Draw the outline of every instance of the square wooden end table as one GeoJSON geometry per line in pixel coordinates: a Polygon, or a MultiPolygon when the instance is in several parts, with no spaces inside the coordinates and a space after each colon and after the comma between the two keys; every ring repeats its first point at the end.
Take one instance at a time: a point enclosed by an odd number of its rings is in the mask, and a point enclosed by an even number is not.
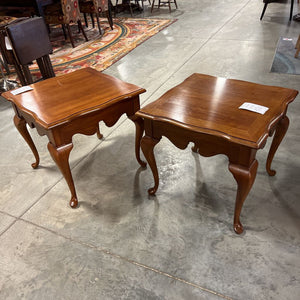
{"type": "Polygon", "coordinates": [[[286,114],[288,105],[297,95],[299,91],[279,87],[262,85],[238,80],[220,78],[196,73],[187,78],[184,82],[168,91],[157,100],[141,109],[136,115],[144,119],[145,135],[142,139],[141,144],[142,150],[154,176],[154,186],[148,190],[148,194],[155,194],[159,184],[159,178],[153,149],[163,136],[167,137],[174,145],[181,149],[185,149],[190,142],[194,143],[192,150],[206,157],[224,153],[229,159],[229,169],[237,183],[237,192],[234,215],[234,231],[239,234],[243,232],[243,227],[240,221],[242,206],[255,180],[258,163],[255,158],[257,150],[264,147],[268,137],[275,133],[267,159],[266,168],[269,175],[273,176],[276,172],[270,168],[275,153],[288,128],[289,120],[286,114]],[[238,108],[245,102],[249,102],[262,106],[268,107],[267,111],[263,114],[238,108]]]}
{"type": "Polygon", "coordinates": [[[145,167],[146,164],[140,158],[140,143],[143,133],[143,122],[134,113],[140,109],[139,95],[146,90],[122,81],[116,78],[101,73],[91,68],[85,68],[68,74],[52,78],[30,85],[34,89],[14,96],[11,90],[2,94],[2,96],[11,102],[15,110],[14,123],[16,127],[30,147],[35,157],[36,162],[32,164],[32,168],[37,168],[39,163],[39,155],[31,137],[27,129],[26,124],[33,128],[35,127],[40,135],[45,135],[49,138],[48,149],[53,159],[61,171],[69,187],[71,194],[70,206],[74,208],[78,205],[78,201],[74,184],[69,164],[69,156],[70,152],[73,147],[72,140],[72,136],[78,133],[87,135],[91,135],[97,133],[98,138],[102,137],[99,128],[99,122],[102,121],[109,127],[113,126],[124,113],[136,124],[136,131],[135,152],[137,160],[141,166],[145,167]]]}

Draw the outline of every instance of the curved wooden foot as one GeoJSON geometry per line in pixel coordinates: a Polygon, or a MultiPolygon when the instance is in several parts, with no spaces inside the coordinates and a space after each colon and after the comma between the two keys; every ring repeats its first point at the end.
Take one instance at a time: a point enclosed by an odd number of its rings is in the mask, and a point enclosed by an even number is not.
{"type": "Polygon", "coordinates": [[[76,208],[78,205],[78,199],[77,198],[72,196],[70,200],[69,204],[71,208],[76,208]]]}
{"type": "Polygon", "coordinates": [[[136,129],[135,148],[135,152],[136,158],[141,167],[145,168],[147,164],[142,159],[141,161],[140,154],[141,142],[142,136],[144,132],[144,123],[142,119],[135,116],[130,116],[130,119],[134,122],[136,129]]]}
{"type": "Polygon", "coordinates": [[[268,173],[270,176],[274,176],[276,173],[276,171],[271,169],[271,164],[275,154],[278,148],[288,129],[289,125],[289,120],[287,116],[285,116],[278,124],[276,128],[275,134],[271,145],[267,159],[266,165],[266,169],[268,173]]]}
{"type": "Polygon", "coordinates": [[[258,164],[257,160],[254,160],[249,168],[240,165],[229,163],[229,170],[233,175],[236,181],[238,186],[235,206],[234,219],[234,225],[233,223],[234,230],[237,234],[241,234],[243,231],[243,226],[240,221],[240,215],[242,208],[244,202],[254,182],[256,175],[258,164]]]}
{"type": "Polygon", "coordinates": [[[100,129],[100,125],[98,125],[97,131],[97,135],[98,139],[102,139],[103,138],[103,134],[101,134],[100,129]]]}
{"type": "Polygon", "coordinates": [[[191,148],[193,152],[197,153],[199,149],[200,148],[196,146],[196,144],[194,144],[194,146],[191,148]]]}
{"type": "Polygon", "coordinates": [[[39,160],[39,155],[37,150],[30,135],[26,126],[26,121],[22,118],[18,117],[20,116],[15,115],[14,118],[14,123],[17,129],[24,139],[29,146],[33,153],[36,160],[36,162],[31,164],[32,168],[36,169],[38,167],[40,159],[39,160]]]}
{"type": "Polygon", "coordinates": [[[54,146],[49,142],[48,145],[48,149],[53,159],[61,171],[69,187],[71,194],[70,206],[73,208],[77,208],[78,202],[75,188],[71,172],[69,164],[69,154],[73,147],[72,143],[57,148],[54,146]]]}
{"type": "Polygon", "coordinates": [[[158,188],[159,182],[158,172],[156,163],[153,150],[154,150],[154,146],[160,141],[152,138],[148,136],[144,136],[141,141],[141,147],[144,155],[152,171],[152,172],[154,179],[154,187],[148,189],[148,193],[151,195],[155,194],[158,188]]]}

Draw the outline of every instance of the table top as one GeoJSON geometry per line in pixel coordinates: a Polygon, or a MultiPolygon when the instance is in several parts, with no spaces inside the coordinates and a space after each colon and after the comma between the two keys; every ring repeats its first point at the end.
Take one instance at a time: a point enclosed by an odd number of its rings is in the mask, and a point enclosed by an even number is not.
{"type": "Polygon", "coordinates": [[[146,91],[139,87],[102,73],[91,68],[85,68],[70,73],[52,78],[30,85],[34,89],[14,96],[10,91],[3,93],[2,96],[16,105],[18,109],[27,113],[32,116],[37,123],[47,129],[69,121],[87,113],[103,109],[115,103],[138,95],[146,91]]]}
{"type": "Polygon", "coordinates": [[[262,85],[238,80],[221,78],[195,73],[189,77],[182,83],[168,91],[156,101],[149,104],[140,110],[137,115],[146,119],[150,119],[168,123],[200,133],[204,133],[224,138],[232,142],[259,149],[267,137],[272,125],[276,123],[285,113],[288,105],[297,96],[298,91],[290,89],[273,86],[262,85]],[[263,115],[258,113],[245,110],[239,108],[244,102],[248,102],[268,107],[268,111],[263,115]]]}

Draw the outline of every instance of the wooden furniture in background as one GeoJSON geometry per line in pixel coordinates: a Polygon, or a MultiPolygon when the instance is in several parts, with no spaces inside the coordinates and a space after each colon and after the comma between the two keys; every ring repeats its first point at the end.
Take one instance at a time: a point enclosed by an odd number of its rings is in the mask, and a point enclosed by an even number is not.
{"type": "Polygon", "coordinates": [[[32,61],[36,60],[40,70],[43,79],[51,78],[55,76],[49,55],[52,53],[52,46],[49,37],[47,28],[42,17],[34,17],[12,23],[6,26],[6,32],[12,48],[12,50],[16,64],[19,66],[22,73],[21,82],[22,85],[27,85],[34,82],[29,69],[29,65],[32,61]]]}
{"type": "Polygon", "coordinates": [[[111,8],[111,1],[105,0],[79,0],[79,2],[80,12],[83,13],[86,27],[88,27],[87,14],[90,14],[93,28],[94,26],[94,15],[95,15],[100,34],[102,34],[99,18],[100,14],[105,13],[111,28],[112,30],[113,28],[113,22],[111,8]]]}
{"type": "MultiPolygon", "coordinates": [[[[176,0],[169,0],[161,1],[163,0],[158,0],[158,4],[157,7],[160,8],[162,6],[168,6],[169,8],[169,12],[171,12],[171,3],[174,3],[176,7],[176,9],[178,8],[176,0]]],[[[155,1],[156,0],[153,0],[151,8],[151,14],[153,10],[154,9],[155,1]]]]}
{"type": "MultiPolygon", "coordinates": [[[[267,7],[269,3],[276,2],[281,2],[277,0],[263,0],[264,5],[260,19],[261,20],[262,20],[267,7]]],[[[290,15],[289,19],[290,21],[292,20],[293,12],[294,0],[290,0],[291,2],[290,11],[290,15]]]]}
{"type": "Polygon", "coordinates": [[[75,188],[69,164],[69,154],[73,147],[72,140],[72,136],[78,133],[88,135],[99,133],[98,125],[101,120],[109,127],[113,126],[124,113],[136,124],[136,140],[135,149],[136,157],[141,166],[147,165],[140,158],[140,142],[143,132],[143,121],[135,116],[135,112],[140,109],[139,99],[139,95],[145,91],[144,89],[99,72],[91,68],[85,68],[68,74],[53,78],[30,85],[34,89],[14,96],[11,91],[3,93],[2,96],[12,103],[15,110],[14,124],[31,149],[37,161],[31,165],[33,168],[37,168],[39,164],[39,156],[36,148],[30,136],[26,126],[27,123],[31,128],[35,127],[40,135],[45,135],[49,138],[48,149],[53,159],[61,171],[69,187],[71,194],[70,206],[74,208],[77,206],[78,202],[75,188]]]}
{"type": "Polygon", "coordinates": [[[61,24],[66,40],[67,37],[65,29],[66,26],[68,33],[73,49],[75,46],[74,41],[70,25],[76,23],[78,24],[79,29],[82,33],[86,41],[89,41],[86,35],[81,22],[80,15],[79,5],[77,0],[71,1],[73,0],[60,0],[59,2],[49,5],[45,6],[43,11],[44,17],[46,24],[61,24]]]}
{"type": "Polygon", "coordinates": [[[156,193],[159,183],[159,177],[153,150],[155,146],[163,136],[167,137],[174,145],[181,149],[185,149],[190,142],[194,143],[193,151],[205,156],[211,156],[224,153],[229,159],[229,169],[237,182],[237,192],[234,216],[234,231],[239,234],[243,232],[243,227],[240,221],[240,215],[243,204],[255,180],[258,163],[255,158],[257,150],[262,149],[265,145],[268,137],[275,133],[267,160],[266,168],[269,175],[273,176],[276,172],[271,169],[271,162],[278,147],[288,128],[289,120],[286,114],[288,105],[297,96],[298,91],[290,89],[272,86],[267,86],[243,81],[220,78],[199,74],[193,74],[182,83],[168,91],[161,97],[140,110],[135,115],[144,119],[145,135],[142,139],[141,144],[142,150],[151,168],[154,178],[155,185],[147,191],[152,195],[156,193]],[[239,109],[244,102],[250,102],[268,107],[268,111],[262,115],[255,112],[239,109]]]}

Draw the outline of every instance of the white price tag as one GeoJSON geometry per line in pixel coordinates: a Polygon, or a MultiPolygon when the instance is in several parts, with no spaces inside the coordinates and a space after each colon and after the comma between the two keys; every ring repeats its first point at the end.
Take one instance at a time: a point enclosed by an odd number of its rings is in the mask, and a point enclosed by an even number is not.
{"type": "Polygon", "coordinates": [[[28,91],[33,90],[33,88],[29,86],[24,86],[15,90],[11,91],[12,94],[15,95],[28,91]]]}
{"type": "Polygon", "coordinates": [[[261,114],[264,114],[269,108],[264,106],[255,104],[253,103],[246,102],[242,104],[239,108],[240,109],[248,110],[254,112],[261,114]]]}

